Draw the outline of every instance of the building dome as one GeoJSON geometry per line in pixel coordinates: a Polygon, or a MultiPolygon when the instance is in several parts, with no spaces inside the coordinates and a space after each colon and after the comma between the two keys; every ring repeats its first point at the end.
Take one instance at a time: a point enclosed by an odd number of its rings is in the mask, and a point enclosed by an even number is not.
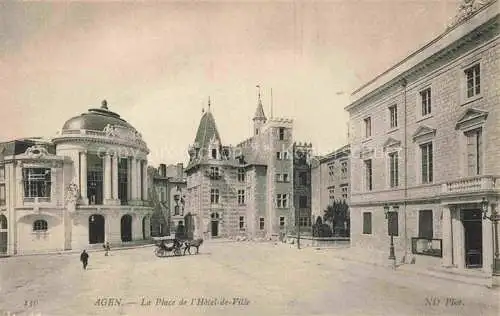
{"type": "Polygon", "coordinates": [[[71,118],[65,122],[62,129],[63,131],[70,130],[86,130],[103,131],[107,125],[116,126],[120,126],[135,130],[130,124],[120,117],[120,115],[109,110],[107,106],[107,102],[104,100],[100,109],[89,109],[87,113],[84,113],[78,116],[71,118]]]}

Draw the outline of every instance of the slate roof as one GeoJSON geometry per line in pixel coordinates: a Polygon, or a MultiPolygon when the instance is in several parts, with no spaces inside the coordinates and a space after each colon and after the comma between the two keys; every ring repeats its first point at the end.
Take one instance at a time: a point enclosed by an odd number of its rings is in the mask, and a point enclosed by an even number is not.
{"type": "Polygon", "coordinates": [[[208,111],[203,114],[196,134],[195,142],[199,147],[201,149],[207,149],[211,139],[215,137],[221,144],[220,136],[216,125],[214,117],[210,111],[208,111]]]}
{"type": "Polygon", "coordinates": [[[266,116],[265,115],[261,99],[259,98],[258,104],[253,120],[264,119],[262,120],[267,120],[266,116]]]}

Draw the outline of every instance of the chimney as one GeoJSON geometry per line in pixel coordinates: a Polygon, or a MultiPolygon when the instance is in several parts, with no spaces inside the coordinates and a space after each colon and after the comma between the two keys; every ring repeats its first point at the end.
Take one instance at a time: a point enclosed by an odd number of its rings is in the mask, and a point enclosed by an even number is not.
{"type": "Polygon", "coordinates": [[[159,175],[162,177],[166,177],[166,164],[160,164],[159,169],[159,175]]]}
{"type": "Polygon", "coordinates": [[[182,178],[183,176],[183,163],[177,163],[176,167],[177,169],[177,176],[178,178],[182,178]]]}

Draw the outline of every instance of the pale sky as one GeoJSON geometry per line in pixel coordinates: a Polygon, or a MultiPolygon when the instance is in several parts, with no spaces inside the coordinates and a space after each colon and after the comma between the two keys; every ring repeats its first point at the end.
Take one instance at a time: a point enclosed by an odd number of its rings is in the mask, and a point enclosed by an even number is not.
{"type": "Polygon", "coordinates": [[[0,3],[0,141],[33,136],[53,136],[69,118],[101,105],[101,100],[106,99],[110,110],[117,112],[141,132],[151,151],[149,158],[151,164],[187,162],[187,148],[194,140],[202,109],[210,96],[212,100],[212,109],[223,143],[235,145],[251,135],[257,96],[256,84],[261,84],[266,116],[270,115],[270,89],[273,89],[274,116],[293,118],[295,140],[312,143],[316,154],[325,154],[346,144],[348,115],[344,110],[352,91],[444,31],[457,11],[459,0],[339,0],[335,1],[255,1],[130,3],[123,2],[37,3],[0,3]]]}

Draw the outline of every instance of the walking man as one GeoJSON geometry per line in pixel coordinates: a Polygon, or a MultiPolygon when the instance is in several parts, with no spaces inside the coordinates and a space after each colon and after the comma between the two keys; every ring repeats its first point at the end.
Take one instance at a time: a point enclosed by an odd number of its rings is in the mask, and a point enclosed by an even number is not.
{"type": "Polygon", "coordinates": [[[109,242],[105,242],[107,243],[103,246],[105,250],[105,256],[108,256],[110,250],[110,246],[109,242]]]}
{"type": "Polygon", "coordinates": [[[83,265],[83,268],[85,271],[88,264],[88,260],[89,256],[87,252],[85,251],[87,250],[83,250],[82,254],[81,252],[80,261],[81,261],[83,265]]]}

